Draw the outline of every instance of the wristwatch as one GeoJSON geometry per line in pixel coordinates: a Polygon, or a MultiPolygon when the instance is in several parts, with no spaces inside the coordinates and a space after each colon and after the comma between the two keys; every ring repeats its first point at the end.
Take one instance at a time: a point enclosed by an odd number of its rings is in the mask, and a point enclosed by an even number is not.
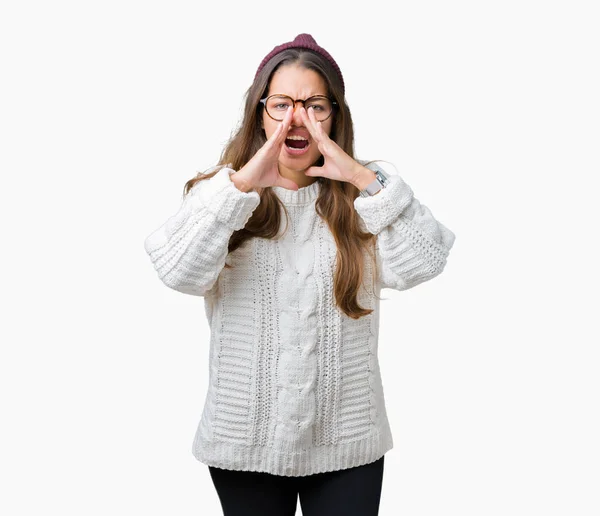
{"type": "Polygon", "coordinates": [[[359,192],[361,197],[369,197],[374,195],[382,189],[388,182],[388,177],[380,170],[374,170],[375,176],[376,174],[376,179],[371,183],[363,190],[359,192]]]}

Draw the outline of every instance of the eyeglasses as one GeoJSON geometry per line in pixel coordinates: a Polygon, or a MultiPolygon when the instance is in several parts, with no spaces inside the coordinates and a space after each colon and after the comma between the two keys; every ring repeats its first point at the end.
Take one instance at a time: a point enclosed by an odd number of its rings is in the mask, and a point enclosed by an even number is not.
{"type": "Polygon", "coordinates": [[[296,102],[302,102],[306,110],[312,108],[317,121],[325,121],[330,117],[337,102],[324,95],[316,95],[304,100],[299,99],[295,100],[286,95],[279,94],[275,94],[259,100],[264,104],[267,113],[273,120],[282,121],[288,108],[294,108],[296,102]]]}

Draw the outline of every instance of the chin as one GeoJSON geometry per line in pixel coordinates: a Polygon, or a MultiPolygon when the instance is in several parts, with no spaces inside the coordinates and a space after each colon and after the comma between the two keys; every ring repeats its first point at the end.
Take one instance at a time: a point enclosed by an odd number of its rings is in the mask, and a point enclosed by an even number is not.
{"type": "Polygon", "coordinates": [[[307,168],[313,165],[318,161],[322,154],[314,155],[309,154],[301,156],[295,157],[289,157],[283,150],[283,154],[280,157],[279,162],[286,166],[287,169],[298,171],[303,171],[307,168]]]}

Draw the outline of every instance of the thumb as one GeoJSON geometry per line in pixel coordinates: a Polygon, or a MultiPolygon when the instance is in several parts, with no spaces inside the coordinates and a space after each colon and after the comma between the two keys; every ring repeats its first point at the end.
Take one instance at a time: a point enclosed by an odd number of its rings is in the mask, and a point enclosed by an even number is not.
{"type": "Polygon", "coordinates": [[[305,175],[313,177],[325,177],[323,174],[323,167],[319,166],[311,166],[305,171],[305,175]]]}

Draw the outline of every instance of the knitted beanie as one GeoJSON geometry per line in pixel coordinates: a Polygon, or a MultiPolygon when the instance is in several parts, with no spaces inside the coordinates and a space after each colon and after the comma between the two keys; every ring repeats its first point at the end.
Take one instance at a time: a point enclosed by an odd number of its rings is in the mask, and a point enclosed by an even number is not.
{"type": "Polygon", "coordinates": [[[296,37],[293,41],[282,44],[273,48],[269,54],[267,54],[260,64],[255,75],[255,78],[270,59],[277,54],[286,49],[291,48],[307,48],[320,54],[329,61],[337,73],[342,85],[342,92],[345,93],[345,87],[343,77],[340,69],[338,65],[331,55],[323,48],[319,46],[311,35],[306,33],[303,33],[296,36],[296,37]]]}

